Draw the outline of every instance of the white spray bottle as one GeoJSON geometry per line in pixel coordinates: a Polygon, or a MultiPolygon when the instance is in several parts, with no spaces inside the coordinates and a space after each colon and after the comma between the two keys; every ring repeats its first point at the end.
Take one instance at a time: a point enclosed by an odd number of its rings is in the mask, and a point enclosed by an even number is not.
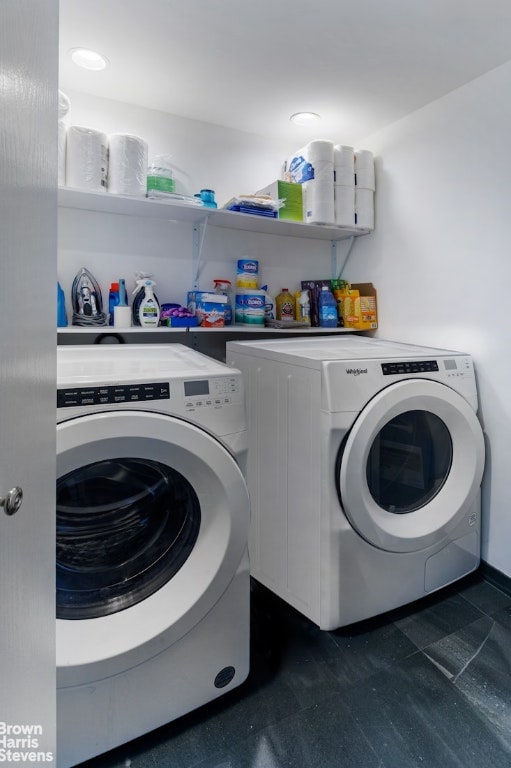
{"type": "Polygon", "coordinates": [[[147,277],[136,281],[136,286],[134,294],[144,288],[144,295],[140,302],[138,310],[138,318],[142,327],[156,327],[159,325],[160,313],[160,307],[153,290],[156,283],[147,277]]]}

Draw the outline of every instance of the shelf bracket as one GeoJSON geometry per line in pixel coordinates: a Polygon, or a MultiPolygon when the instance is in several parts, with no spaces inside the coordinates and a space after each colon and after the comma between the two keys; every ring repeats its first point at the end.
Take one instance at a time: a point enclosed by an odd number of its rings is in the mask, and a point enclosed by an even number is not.
{"type": "Polygon", "coordinates": [[[197,223],[193,225],[192,244],[192,257],[193,279],[192,281],[193,289],[197,290],[199,286],[202,252],[209,216],[206,216],[202,223],[197,223]]]}
{"type": "Polygon", "coordinates": [[[200,251],[200,225],[196,223],[193,227],[192,244],[192,265],[193,275],[192,286],[194,290],[198,289],[199,285],[200,259],[201,256],[200,251]]]}
{"type": "Polygon", "coordinates": [[[337,279],[341,277],[352,249],[354,243],[355,237],[353,236],[343,240],[331,240],[331,275],[332,279],[337,279]],[[343,259],[341,267],[338,267],[337,251],[339,242],[342,242],[345,246],[343,249],[343,259]]]}

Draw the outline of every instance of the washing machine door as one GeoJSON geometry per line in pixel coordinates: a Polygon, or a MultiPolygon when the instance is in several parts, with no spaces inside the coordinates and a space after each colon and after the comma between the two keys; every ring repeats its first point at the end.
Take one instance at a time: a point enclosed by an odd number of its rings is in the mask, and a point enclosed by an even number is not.
{"type": "Polygon", "coordinates": [[[140,411],[118,411],[92,414],[63,422],[57,426],[57,669],[59,687],[89,683],[124,671],[149,659],[181,638],[208,613],[231,583],[246,551],[249,520],[249,503],[246,483],[235,459],[219,441],[205,431],[185,421],[165,415],[140,411]]]}
{"type": "Polygon", "coordinates": [[[414,379],[393,384],[380,392],[370,401],[357,418],[340,453],[338,465],[338,485],[341,504],[352,527],[369,542],[380,549],[395,552],[411,552],[426,548],[445,539],[471,507],[481,484],[485,454],[483,433],[476,414],[464,398],[448,386],[433,381],[414,379]]]}

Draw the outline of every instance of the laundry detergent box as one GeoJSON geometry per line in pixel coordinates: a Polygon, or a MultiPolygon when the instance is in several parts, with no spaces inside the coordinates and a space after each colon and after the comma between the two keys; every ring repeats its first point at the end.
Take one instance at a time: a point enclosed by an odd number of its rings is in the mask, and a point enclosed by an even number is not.
{"type": "Polygon", "coordinates": [[[378,328],[377,305],[377,301],[376,290],[372,283],[352,283],[347,285],[347,289],[339,304],[344,327],[356,330],[374,330],[378,328]]]}
{"type": "Polygon", "coordinates": [[[218,294],[208,291],[193,290],[188,292],[187,299],[187,304],[189,311],[193,313],[197,320],[198,325],[204,327],[224,327],[225,323],[225,316],[228,299],[227,295],[218,294]]]}
{"type": "Polygon", "coordinates": [[[274,200],[285,200],[284,204],[278,211],[278,218],[284,220],[303,221],[303,211],[302,184],[278,180],[256,193],[258,195],[268,195],[274,200]]]}

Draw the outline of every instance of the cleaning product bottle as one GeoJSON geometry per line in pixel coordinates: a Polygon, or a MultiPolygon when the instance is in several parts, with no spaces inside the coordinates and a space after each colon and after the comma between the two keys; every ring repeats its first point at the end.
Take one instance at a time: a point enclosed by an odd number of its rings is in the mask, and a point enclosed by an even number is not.
{"type": "Polygon", "coordinates": [[[294,298],[287,288],[282,288],[280,293],[275,297],[276,313],[276,319],[283,321],[293,321],[295,318],[295,303],[294,298]]]}
{"type": "Polygon", "coordinates": [[[138,294],[142,289],[144,292],[139,303],[138,314],[139,325],[146,327],[157,327],[159,323],[160,313],[160,306],[154,294],[153,289],[156,284],[150,278],[144,278],[137,281],[137,286],[134,292],[138,294]]]}
{"type": "MultiPolygon", "coordinates": [[[[132,313],[132,324],[135,326],[141,326],[139,315],[140,306],[145,294],[144,283],[146,279],[152,280],[152,275],[145,272],[139,271],[135,273],[135,280],[136,286],[133,292],[132,313]]],[[[154,297],[159,306],[158,297],[154,293],[154,297]]]]}
{"type": "Polygon", "coordinates": [[[119,282],[112,282],[110,286],[109,293],[109,325],[114,325],[114,308],[119,302],[119,282]]]}
{"type": "Polygon", "coordinates": [[[224,279],[214,279],[214,293],[227,296],[228,301],[224,309],[224,325],[231,325],[233,320],[232,311],[231,286],[231,281],[224,279]]]}
{"type": "Polygon", "coordinates": [[[63,290],[59,282],[57,282],[57,327],[66,327],[68,324],[68,322],[65,304],[65,295],[63,290]]]}
{"type": "Polygon", "coordinates": [[[308,325],[312,324],[311,323],[310,308],[310,299],[308,290],[303,290],[299,292],[299,296],[297,302],[297,320],[308,325]]]}
{"type": "Polygon", "coordinates": [[[345,312],[344,303],[349,291],[349,284],[346,280],[340,279],[333,279],[331,282],[331,289],[335,299],[336,299],[338,313],[339,325],[344,326],[344,316],[345,312]]]}
{"type": "Polygon", "coordinates": [[[326,284],[321,289],[319,296],[318,308],[319,312],[319,321],[320,327],[331,327],[335,328],[338,324],[337,303],[332,293],[326,284]]]}
{"type": "Polygon", "coordinates": [[[265,305],[265,322],[270,321],[275,319],[274,300],[271,296],[268,291],[268,285],[263,285],[261,289],[264,291],[265,305]]]}

